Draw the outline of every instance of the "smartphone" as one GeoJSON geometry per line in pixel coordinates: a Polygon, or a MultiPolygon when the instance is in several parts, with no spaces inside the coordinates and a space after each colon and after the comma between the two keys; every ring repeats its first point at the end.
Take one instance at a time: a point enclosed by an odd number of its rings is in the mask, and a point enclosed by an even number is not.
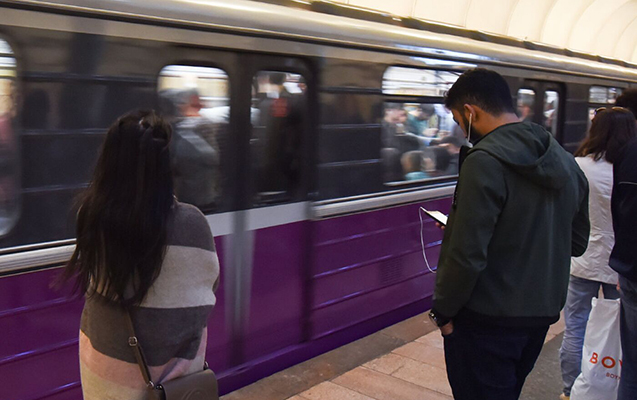
{"type": "Polygon", "coordinates": [[[448,217],[446,215],[439,211],[429,211],[423,208],[424,212],[431,218],[433,219],[440,224],[444,226],[446,226],[448,217]]]}

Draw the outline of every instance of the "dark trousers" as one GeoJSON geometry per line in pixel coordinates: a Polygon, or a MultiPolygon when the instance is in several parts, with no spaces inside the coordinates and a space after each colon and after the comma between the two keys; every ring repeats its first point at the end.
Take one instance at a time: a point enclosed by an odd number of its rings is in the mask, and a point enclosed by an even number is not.
{"type": "Polygon", "coordinates": [[[622,368],[617,400],[633,400],[637,399],[637,282],[629,280],[620,275],[619,281],[621,290],[620,294],[622,309],[621,307],[620,327],[623,358],[622,368]]]}
{"type": "Polygon", "coordinates": [[[518,400],[525,380],[533,368],[542,348],[549,327],[504,327],[490,326],[483,323],[457,321],[452,334],[444,337],[445,358],[448,377],[455,400],[518,400]]]}

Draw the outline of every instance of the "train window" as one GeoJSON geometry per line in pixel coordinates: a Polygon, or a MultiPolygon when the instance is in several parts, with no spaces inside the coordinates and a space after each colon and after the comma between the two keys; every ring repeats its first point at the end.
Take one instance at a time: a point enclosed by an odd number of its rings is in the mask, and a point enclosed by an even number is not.
{"type": "Polygon", "coordinates": [[[554,137],[557,133],[559,110],[559,94],[557,91],[553,91],[547,90],[544,95],[543,120],[543,125],[554,137]]]}
{"type": "Polygon", "coordinates": [[[399,67],[388,67],[384,74],[382,90],[384,94],[395,95],[405,95],[439,97],[444,97],[448,91],[455,82],[460,74],[460,72],[456,72],[433,70],[399,67]]]}
{"type": "Polygon", "coordinates": [[[252,124],[251,146],[252,152],[252,165],[257,193],[256,204],[264,204],[282,202],[294,199],[299,194],[301,173],[301,141],[305,131],[307,122],[306,105],[306,81],[301,75],[283,71],[260,71],[254,76],[252,90],[251,120],[252,124]]]}
{"type": "Polygon", "coordinates": [[[518,89],[517,98],[517,108],[519,117],[524,121],[533,121],[534,114],[535,94],[535,90],[524,88],[518,89]]]}
{"type": "Polygon", "coordinates": [[[589,90],[589,102],[599,104],[614,104],[616,99],[616,98],[620,96],[622,92],[622,88],[606,87],[596,86],[592,86],[589,90]]]}
{"type": "Polygon", "coordinates": [[[389,102],[384,104],[384,114],[381,133],[381,157],[383,166],[384,182],[390,185],[404,181],[423,180],[452,176],[458,174],[458,160],[460,148],[466,141],[464,134],[459,126],[454,122],[451,112],[442,104],[389,102]]]}
{"type": "Polygon", "coordinates": [[[165,118],[169,120],[173,127],[173,137],[171,143],[171,154],[176,196],[180,201],[192,204],[205,211],[218,210],[222,192],[226,189],[226,174],[224,155],[226,149],[230,111],[228,75],[222,69],[180,65],[173,65],[163,68],[160,74],[158,84],[161,111],[165,118]]]}
{"type": "Polygon", "coordinates": [[[0,38],[0,236],[6,235],[15,225],[18,219],[20,210],[20,184],[19,180],[20,172],[18,154],[18,142],[15,124],[17,112],[16,60],[13,51],[7,42],[0,38]]]}
{"type": "Polygon", "coordinates": [[[588,121],[588,128],[590,128],[592,120],[595,115],[595,110],[603,106],[615,104],[616,99],[621,95],[623,91],[621,88],[609,87],[595,86],[591,86],[589,90],[589,103],[593,103],[593,105],[590,105],[588,111],[589,116],[588,121]]]}

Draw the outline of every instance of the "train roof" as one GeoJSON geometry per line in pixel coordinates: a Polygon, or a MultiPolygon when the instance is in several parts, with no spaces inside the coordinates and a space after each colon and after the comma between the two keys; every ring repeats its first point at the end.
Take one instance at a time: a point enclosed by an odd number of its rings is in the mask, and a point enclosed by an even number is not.
{"type": "Polygon", "coordinates": [[[516,67],[524,67],[633,81],[637,81],[637,66],[626,62],[574,51],[487,33],[467,30],[448,25],[372,12],[350,7],[343,7],[327,1],[283,0],[268,0],[261,2],[242,0],[225,1],[219,0],[56,0],[44,1],[22,0],[0,0],[0,6],[14,6],[32,9],[47,9],[58,12],[125,20],[140,20],[157,24],[166,23],[172,26],[189,26],[193,28],[322,43],[347,47],[365,48],[472,63],[495,64],[516,67]],[[286,2],[296,7],[285,7],[286,2]]]}

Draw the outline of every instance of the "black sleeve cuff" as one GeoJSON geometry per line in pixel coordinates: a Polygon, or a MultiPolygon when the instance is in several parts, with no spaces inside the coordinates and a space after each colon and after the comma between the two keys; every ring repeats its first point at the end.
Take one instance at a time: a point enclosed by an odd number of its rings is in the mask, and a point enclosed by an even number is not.
{"type": "Polygon", "coordinates": [[[432,309],[429,314],[430,318],[435,325],[436,323],[436,326],[441,327],[449,323],[452,319],[452,318],[446,316],[440,313],[434,309],[432,309]]]}

